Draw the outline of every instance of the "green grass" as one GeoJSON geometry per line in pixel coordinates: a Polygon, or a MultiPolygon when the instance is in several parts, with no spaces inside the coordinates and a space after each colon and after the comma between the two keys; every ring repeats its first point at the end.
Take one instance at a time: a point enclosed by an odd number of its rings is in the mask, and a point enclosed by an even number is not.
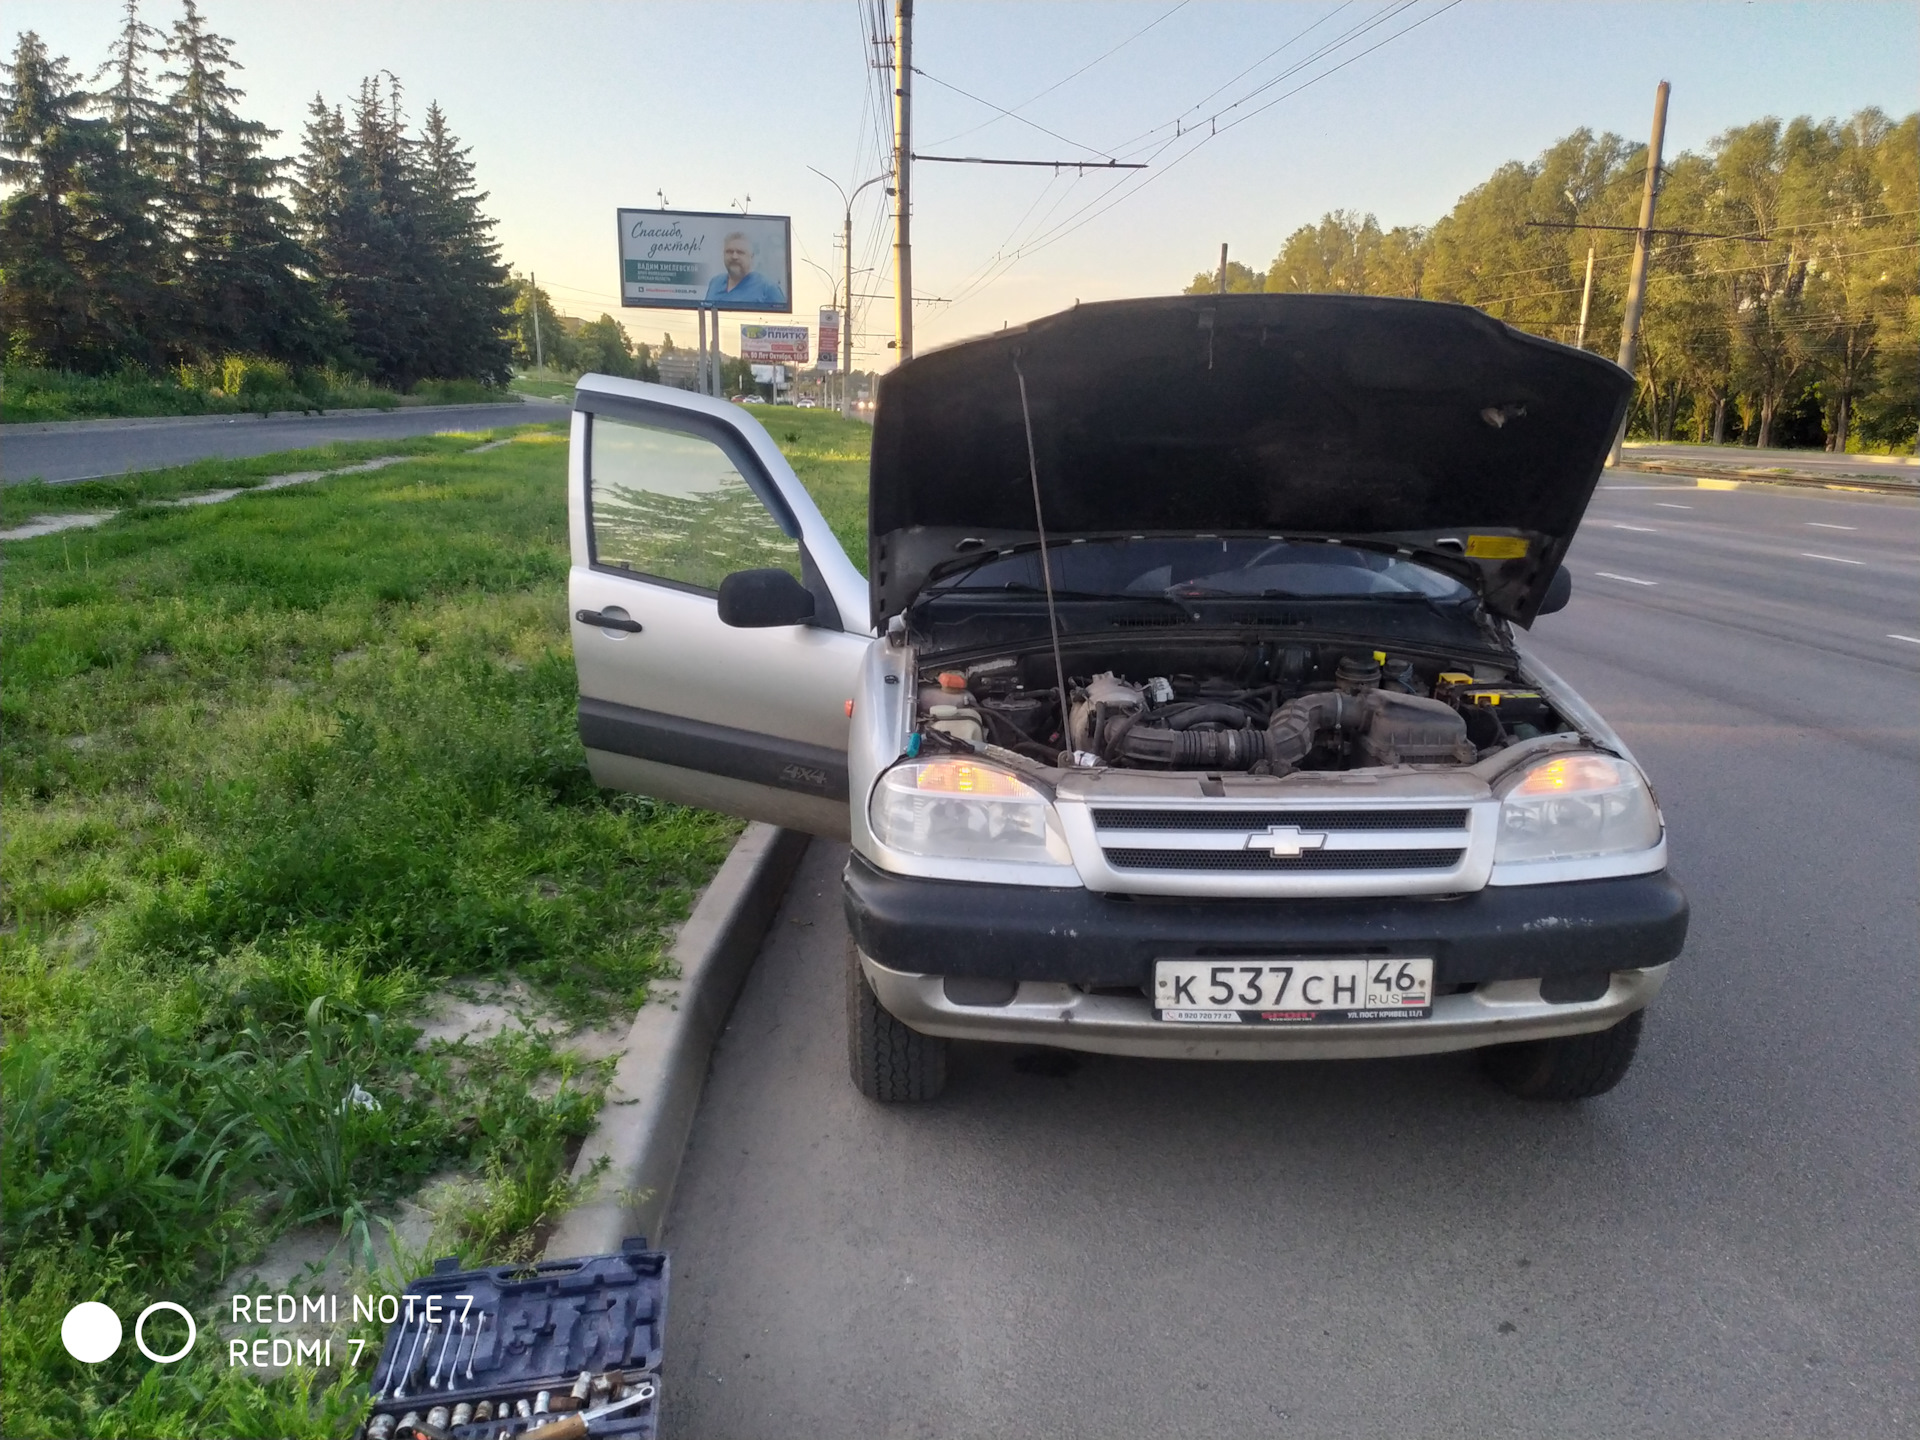
{"type": "Polygon", "coordinates": [[[575,388],[575,380],[558,376],[549,370],[533,374],[517,374],[508,386],[511,391],[551,399],[571,399],[575,388]]]}
{"type": "Polygon", "coordinates": [[[786,454],[799,479],[807,487],[852,563],[864,574],[867,566],[868,462],[873,427],[859,421],[845,419],[832,411],[794,407],[740,406],[741,412],[760,422],[786,454]]]}
{"type": "Polygon", "coordinates": [[[476,442],[472,436],[452,435],[346,442],[244,459],[214,459],[166,469],[86,481],[51,484],[36,481],[0,486],[0,529],[37,515],[114,510],[220,489],[252,488],[273,477],[296,472],[337,469],[376,457],[392,455],[449,456],[471,449],[476,442]]]}
{"type": "Polygon", "coordinates": [[[298,369],[245,357],[233,357],[173,374],[157,374],[134,368],[99,376],[12,365],[0,377],[0,423],[26,423],[114,417],[142,417],[370,408],[391,409],[408,404],[484,403],[503,399],[505,390],[470,380],[422,380],[406,397],[353,375],[326,368],[298,369]]]}
{"type": "Polygon", "coordinates": [[[393,408],[402,403],[400,396],[354,377],[327,370],[288,372],[284,367],[251,365],[239,361],[241,383],[229,394],[220,385],[221,375],[194,376],[196,383],[184,385],[178,376],[155,374],[135,369],[97,376],[32,367],[7,367],[0,381],[0,423],[25,423],[113,417],[139,417],[353,408],[393,408]]]}
{"type": "Polygon", "coordinates": [[[354,1374],[293,1375],[270,1383],[228,1368],[206,1335],[221,1280],[284,1225],[323,1222],[364,1241],[381,1210],[448,1168],[476,1177],[469,1200],[447,1218],[449,1242],[471,1259],[524,1255],[560,1206],[568,1147],[591,1126],[606,1075],[534,1037],[421,1047],[416,1024],[424,998],[453,980],[509,976],[570,1018],[605,1018],[632,1008],[660,970],[662,942],[738,832],[735,821],[595,789],[578,745],[565,611],[565,442],[549,433],[479,455],[458,439],[407,440],[6,495],[10,517],[34,509],[131,507],[100,529],[11,544],[1,614],[9,680],[0,699],[0,801],[6,808],[0,929],[0,1081],[7,1115],[0,1153],[0,1400],[7,1436],[337,1435],[360,1398],[354,1374]],[[151,1299],[174,1298],[199,1310],[204,1335],[193,1360],[154,1368],[130,1346],[95,1368],[75,1365],[58,1345],[59,1317],[95,1297],[130,1319],[151,1299]],[[362,457],[407,450],[404,464],[203,508],[165,509],[138,502],[362,457]],[[340,1103],[356,1084],[381,1102],[378,1111],[340,1103]]]}

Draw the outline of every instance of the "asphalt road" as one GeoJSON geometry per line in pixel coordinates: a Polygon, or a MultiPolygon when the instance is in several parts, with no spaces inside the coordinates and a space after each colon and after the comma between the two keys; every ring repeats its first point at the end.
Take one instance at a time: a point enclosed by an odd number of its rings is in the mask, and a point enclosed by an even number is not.
{"type": "Polygon", "coordinates": [[[1714,467],[1778,468],[1819,475],[1858,475],[1886,479],[1914,480],[1920,473],[1920,460],[1913,456],[1883,457],[1827,453],[1811,450],[1754,449],[1743,447],[1634,443],[1626,445],[1623,456],[1628,462],[1654,460],[1682,465],[1693,463],[1714,467]]]}
{"type": "Polygon", "coordinates": [[[544,401],[490,405],[408,408],[377,414],[275,417],[218,416],[0,427],[0,484],[36,480],[63,482],[162,468],[213,458],[243,458],[349,440],[392,439],[455,430],[475,430],[549,420],[561,411],[544,401]]]}
{"type": "Polygon", "coordinates": [[[1487,1085],[1468,1057],[1340,1065],[1168,1064],[964,1045],[943,1100],[922,1108],[876,1108],[851,1090],[842,1057],[840,847],[815,843],[719,1048],[665,1237],[675,1256],[665,1419],[672,1437],[906,1436],[1899,1437],[1920,1427],[1916,1261],[1916,855],[1920,812],[1920,505],[1862,496],[1614,485],[1599,496],[1574,553],[1574,604],[1538,626],[1536,648],[1614,721],[1654,776],[1671,826],[1674,867],[1694,902],[1692,935],[1621,1089],[1569,1109],[1514,1102],[1487,1085]]]}

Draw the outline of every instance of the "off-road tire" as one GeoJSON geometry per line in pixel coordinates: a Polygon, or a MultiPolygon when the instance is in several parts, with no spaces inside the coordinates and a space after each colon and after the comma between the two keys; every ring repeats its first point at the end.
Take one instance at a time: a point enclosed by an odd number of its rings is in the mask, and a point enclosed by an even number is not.
{"type": "Polygon", "coordinates": [[[903,1024],[882,1007],[864,975],[854,948],[849,944],[846,962],[846,1005],[849,1068],[854,1086],[867,1098],[883,1103],[925,1101],[937,1097],[944,1088],[946,1077],[947,1041],[943,1038],[924,1035],[903,1024]]]}
{"type": "Polygon", "coordinates": [[[1508,1093],[1524,1099],[1564,1102],[1585,1100],[1607,1093],[1623,1079],[1631,1065],[1642,1034],[1644,1011],[1638,1011],[1604,1031],[1498,1046],[1483,1052],[1482,1063],[1487,1074],[1508,1093]]]}

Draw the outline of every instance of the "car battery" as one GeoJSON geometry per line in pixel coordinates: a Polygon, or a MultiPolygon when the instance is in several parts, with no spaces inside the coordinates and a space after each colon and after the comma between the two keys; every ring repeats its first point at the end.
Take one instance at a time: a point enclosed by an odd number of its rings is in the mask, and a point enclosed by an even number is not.
{"type": "Polygon", "coordinates": [[[619,1253],[461,1271],[452,1257],[437,1262],[431,1274],[408,1285],[369,1379],[374,1405],[355,1440],[506,1440],[641,1395],[647,1396],[592,1421],[591,1436],[651,1440],[657,1435],[660,1377],[669,1275],[667,1254],[647,1249],[645,1238],[629,1238],[619,1253]]]}
{"type": "Polygon", "coordinates": [[[1519,725],[1528,725],[1542,733],[1555,727],[1555,716],[1550,704],[1537,689],[1500,683],[1474,683],[1466,674],[1444,673],[1439,676],[1434,689],[1434,697],[1463,709],[1471,705],[1494,709],[1509,732],[1519,725]]]}

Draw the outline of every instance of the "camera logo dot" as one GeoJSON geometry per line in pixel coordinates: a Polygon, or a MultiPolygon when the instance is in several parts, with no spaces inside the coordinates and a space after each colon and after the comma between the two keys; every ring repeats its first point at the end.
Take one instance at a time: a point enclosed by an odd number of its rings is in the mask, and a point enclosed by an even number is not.
{"type": "Polygon", "coordinates": [[[119,1347],[122,1337],[122,1322],[114,1310],[101,1302],[90,1301],[75,1305],[63,1319],[61,1330],[62,1343],[72,1358],[86,1364],[96,1364],[110,1357],[119,1347]]]}

